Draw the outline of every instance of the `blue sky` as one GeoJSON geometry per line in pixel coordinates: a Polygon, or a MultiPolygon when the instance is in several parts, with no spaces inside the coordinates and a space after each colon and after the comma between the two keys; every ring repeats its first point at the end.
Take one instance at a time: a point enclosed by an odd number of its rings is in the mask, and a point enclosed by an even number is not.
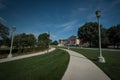
{"type": "Polygon", "coordinates": [[[77,32],[78,28],[87,22],[93,22],[97,21],[95,13],[96,10],[99,9],[102,11],[101,18],[101,24],[106,28],[108,28],[114,25],[120,24],[120,15],[119,17],[120,11],[120,0],[0,0],[0,22],[1,22],[6,25],[10,28],[13,26],[16,26],[16,32],[17,34],[22,33],[32,33],[36,36],[37,36],[41,33],[48,32],[48,30],[51,34],[51,39],[53,40],[57,40],[67,38],[72,35],[77,35],[77,32]]]}

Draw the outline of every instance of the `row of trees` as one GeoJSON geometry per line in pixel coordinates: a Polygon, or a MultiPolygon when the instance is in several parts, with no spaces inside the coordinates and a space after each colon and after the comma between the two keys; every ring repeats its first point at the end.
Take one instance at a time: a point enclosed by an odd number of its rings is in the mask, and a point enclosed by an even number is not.
{"type": "MultiPolygon", "coordinates": [[[[21,33],[23,34],[18,34],[14,36],[14,45],[13,43],[14,48],[18,49],[20,53],[21,52],[22,52],[26,49],[34,50],[36,48],[43,47],[41,48],[46,48],[47,49],[48,48],[50,44],[54,44],[57,45],[57,41],[53,41],[53,43],[51,39],[50,41],[50,35],[47,33],[43,33],[39,35],[37,39],[36,38],[34,35],[35,34],[31,34],[21,33]]],[[[5,26],[1,24],[0,25],[0,47],[2,45],[10,47],[11,39],[11,37],[9,37],[9,29],[5,26]]]]}
{"type": "MultiPolygon", "coordinates": [[[[84,43],[88,42],[90,45],[90,47],[98,47],[99,43],[98,45],[98,39],[99,41],[98,36],[98,23],[94,22],[88,22],[83,25],[79,27],[78,31],[78,35],[82,43],[84,43]]],[[[102,47],[108,47],[109,45],[113,45],[114,47],[117,46],[117,49],[119,47],[120,43],[120,25],[113,26],[108,29],[106,29],[101,25],[100,24],[101,30],[101,41],[102,47]]]]}
{"type": "Polygon", "coordinates": [[[19,51],[20,52],[25,52],[23,51],[28,52],[26,50],[30,51],[34,51],[36,49],[40,49],[38,48],[43,49],[47,49],[49,45],[48,45],[50,41],[49,36],[49,34],[45,33],[40,34],[38,37],[38,39],[35,39],[37,38],[33,35],[35,34],[29,34],[23,33],[21,34],[15,35],[14,40],[14,45],[13,46],[17,48],[19,51]]]}
{"type": "Polygon", "coordinates": [[[54,44],[52,45],[57,45],[57,41],[53,41],[53,43],[51,39],[50,40],[50,35],[47,33],[43,33],[39,35],[37,39],[36,38],[34,35],[35,34],[29,34],[23,33],[21,34],[15,35],[14,40],[14,46],[18,48],[28,48],[41,47],[47,47],[47,49],[49,45],[54,44]],[[56,42],[56,43],[55,44],[55,42],[56,42]]]}

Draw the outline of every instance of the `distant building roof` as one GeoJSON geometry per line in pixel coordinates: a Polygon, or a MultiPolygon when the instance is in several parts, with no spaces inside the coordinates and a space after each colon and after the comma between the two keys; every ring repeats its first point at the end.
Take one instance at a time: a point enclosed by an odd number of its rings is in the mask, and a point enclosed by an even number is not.
{"type": "Polygon", "coordinates": [[[72,36],[68,38],[69,40],[74,39],[76,39],[77,36],[73,36],[72,34],[72,36]]]}

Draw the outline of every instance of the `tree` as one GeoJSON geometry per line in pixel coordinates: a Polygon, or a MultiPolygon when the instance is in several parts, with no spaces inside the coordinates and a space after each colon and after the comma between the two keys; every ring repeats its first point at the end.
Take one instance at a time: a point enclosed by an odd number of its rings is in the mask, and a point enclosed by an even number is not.
{"type": "Polygon", "coordinates": [[[49,35],[50,34],[44,33],[43,33],[39,35],[38,38],[38,42],[39,46],[44,46],[48,47],[50,42],[49,35]]]}
{"type": "MultiPolygon", "coordinates": [[[[98,24],[95,22],[88,22],[86,23],[78,29],[78,37],[82,40],[83,44],[85,42],[89,42],[91,48],[92,47],[95,46],[93,47],[98,47],[98,24]]],[[[101,33],[102,37],[101,35],[102,39],[102,44],[106,44],[107,38],[104,37],[107,37],[106,33],[106,29],[103,28],[101,24],[101,33]]]]}
{"type": "Polygon", "coordinates": [[[10,41],[8,37],[9,35],[9,28],[4,25],[1,23],[0,24],[0,45],[7,45],[9,42],[10,41]]]}
{"type": "Polygon", "coordinates": [[[29,34],[21,33],[23,34],[19,34],[14,37],[14,46],[20,49],[29,48],[34,48],[36,40],[34,35],[33,34],[29,34]]]}
{"type": "Polygon", "coordinates": [[[24,33],[20,34],[19,34],[14,37],[14,46],[20,49],[22,48],[23,49],[25,47],[26,43],[25,39],[26,41],[26,36],[25,38],[26,34],[24,33]]]}
{"type": "Polygon", "coordinates": [[[119,45],[120,45],[120,24],[118,24],[118,25],[110,27],[108,30],[108,35],[110,42],[110,44],[114,45],[114,49],[116,45],[118,49],[119,45]]]}
{"type": "Polygon", "coordinates": [[[106,48],[107,46],[108,48],[109,40],[107,32],[107,29],[103,28],[101,30],[101,43],[102,45],[101,46],[106,48]]]}
{"type": "Polygon", "coordinates": [[[57,42],[56,40],[51,43],[53,45],[58,45],[58,40],[57,42]]]}

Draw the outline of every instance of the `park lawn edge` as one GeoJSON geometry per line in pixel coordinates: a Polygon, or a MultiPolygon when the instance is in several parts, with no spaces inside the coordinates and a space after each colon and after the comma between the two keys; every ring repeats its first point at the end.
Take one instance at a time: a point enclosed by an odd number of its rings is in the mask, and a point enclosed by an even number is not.
{"type": "MultiPolygon", "coordinates": [[[[45,54],[39,55],[45,57],[46,59],[43,58],[40,60],[44,61],[45,60],[46,61],[47,60],[50,65],[52,65],[51,67],[46,65],[45,66],[49,71],[49,69],[50,67],[53,71],[53,72],[50,71],[50,72],[44,74],[49,74],[48,78],[53,78],[54,79],[48,79],[51,80],[61,80],[66,71],[67,67],[68,67],[69,61],[70,56],[69,56],[68,52],[64,51],[65,50],[55,49],[57,50],[55,51],[53,51],[47,54],[45,54]],[[57,76],[56,75],[56,74],[53,74],[54,71],[55,70],[59,72],[56,73],[60,75],[62,76],[60,77],[59,78],[59,79],[53,77],[57,77],[59,76],[57,76]],[[65,64],[61,64],[61,60],[60,62],[59,58],[60,59],[59,57],[61,57],[61,59],[67,60],[66,62],[62,62],[63,63],[67,63],[65,64]],[[60,70],[61,71],[60,69],[59,71],[60,68],[62,69],[62,72],[63,70],[62,74],[61,73],[59,74],[59,73],[60,70]],[[56,67],[55,65],[52,69],[53,64],[50,63],[55,63],[56,65],[56,67]],[[64,69],[63,69],[61,67],[59,67],[59,65],[62,66],[64,66],[64,69]],[[64,55],[68,56],[67,57],[67,59],[63,57],[66,57],[64,55]],[[55,76],[52,77],[51,76],[51,72],[53,76],[54,75],[55,76]],[[49,60],[54,60],[52,62],[49,60]],[[50,56],[45,56],[45,55],[49,55],[50,56]],[[58,50],[60,51],[56,51],[58,50]],[[52,53],[54,52],[54,54],[52,53]],[[58,62],[60,63],[57,63],[58,62]]],[[[29,64],[32,64],[28,59],[34,60],[33,59],[32,57],[28,57],[30,58],[26,58],[18,60],[7,62],[3,63],[0,64],[1,67],[1,65],[2,64],[10,64],[8,65],[12,64],[13,65],[8,67],[11,68],[12,71],[12,66],[14,65],[15,67],[15,63],[16,65],[16,66],[21,64],[22,63],[18,61],[22,61],[24,63],[24,60],[27,60],[25,63],[27,62],[30,63],[27,65],[31,66],[29,64]],[[17,62],[20,64],[18,64],[13,62],[17,62]]],[[[35,77],[32,77],[30,76],[31,74],[28,76],[32,78],[32,79],[31,79],[29,80],[34,80],[33,78],[34,78],[35,77]]],[[[36,59],[36,58],[40,56],[32,56],[36,59]]],[[[6,67],[3,66],[3,70],[7,70],[5,69],[4,68],[6,67]]],[[[14,78],[12,79],[16,80],[18,78],[14,78]]],[[[43,64],[44,65],[44,63],[39,63],[42,65],[43,64]]],[[[47,79],[41,79],[44,80],[49,80],[47,79]]],[[[42,69],[44,69],[44,66],[43,67],[42,69]]],[[[38,80],[40,79],[34,79],[37,80],[38,80]]],[[[11,79],[13,78],[10,79],[8,80],[12,80],[11,79]]],[[[35,66],[34,64],[33,67],[35,66]]],[[[30,68],[25,68],[28,69],[30,68]]],[[[11,71],[7,71],[10,72],[11,72],[11,71]]],[[[1,77],[0,79],[2,80],[1,77]]],[[[37,62],[36,60],[35,62],[37,62]]],[[[24,66],[26,65],[22,65],[24,66]]],[[[2,70],[1,68],[0,70],[2,70]]],[[[9,68],[8,70],[10,70],[9,68]]],[[[16,72],[15,70],[14,72],[16,72]]],[[[6,71],[5,73],[7,73],[6,71]]],[[[22,75],[21,73],[20,75],[22,75]]],[[[0,76],[2,76],[1,74],[0,76]]],[[[34,76],[34,73],[33,74],[34,76]]]]}

